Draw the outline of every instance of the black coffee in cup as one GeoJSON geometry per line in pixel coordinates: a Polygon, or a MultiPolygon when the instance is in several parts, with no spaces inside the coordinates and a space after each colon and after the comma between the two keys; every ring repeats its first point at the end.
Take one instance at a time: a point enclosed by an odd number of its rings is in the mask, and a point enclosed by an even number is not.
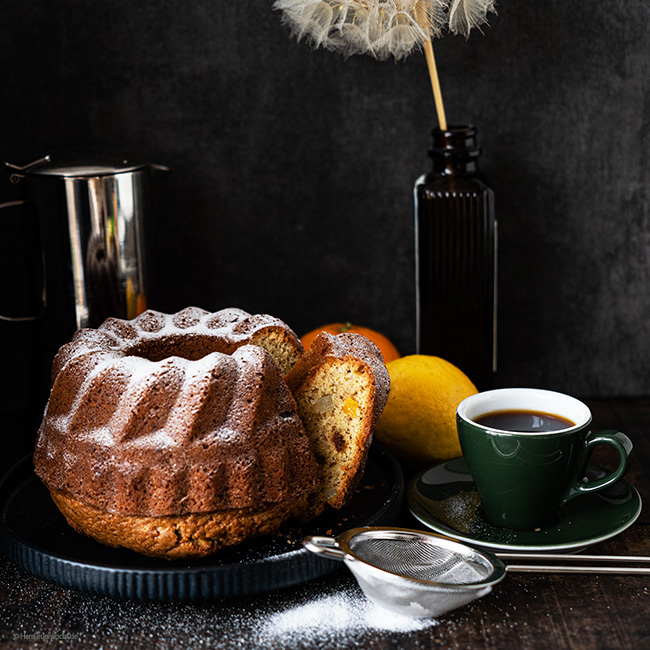
{"type": "Polygon", "coordinates": [[[602,490],[618,481],[625,473],[633,446],[626,434],[612,430],[591,432],[591,411],[586,405],[573,397],[552,391],[522,388],[506,388],[475,394],[463,400],[457,408],[457,421],[460,444],[480,498],[482,515],[493,525],[516,530],[534,530],[551,524],[557,517],[559,509],[572,499],[602,490]],[[604,444],[614,447],[620,456],[617,469],[604,477],[594,480],[585,480],[587,464],[595,447],[604,444]]]}
{"type": "Polygon", "coordinates": [[[538,433],[562,430],[575,426],[575,422],[554,414],[529,410],[501,410],[487,413],[474,418],[473,421],[480,425],[493,429],[525,433],[538,433]]]}

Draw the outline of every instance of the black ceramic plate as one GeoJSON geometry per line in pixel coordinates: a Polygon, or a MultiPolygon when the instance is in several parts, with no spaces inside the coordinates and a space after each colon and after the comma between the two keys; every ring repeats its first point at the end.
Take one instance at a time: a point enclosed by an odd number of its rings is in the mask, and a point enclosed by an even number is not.
{"type": "Polygon", "coordinates": [[[201,560],[171,562],[146,557],[127,550],[106,547],[74,531],[55,507],[46,488],[34,474],[31,456],[22,460],[9,471],[0,484],[0,550],[18,566],[37,576],[65,587],[121,599],[160,601],[194,601],[256,594],[297,584],[326,574],[340,567],[340,563],[314,555],[302,547],[302,539],[309,534],[334,535],[355,526],[392,524],[396,521],[402,504],[404,489],[402,471],[394,456],[373,442],[363,479],[352,500],[344,509],[329,512],[301,527],[288,528],[280,534],[259,539],[201,560]]]}

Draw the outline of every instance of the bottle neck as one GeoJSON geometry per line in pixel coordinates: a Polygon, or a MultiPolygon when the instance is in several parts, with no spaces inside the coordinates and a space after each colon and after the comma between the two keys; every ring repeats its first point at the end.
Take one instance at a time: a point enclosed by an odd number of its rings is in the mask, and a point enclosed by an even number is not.
{"type": "Polygon", "coordinates": [[[475,127],[468,125],[451,126],[444,131],[437,128],[432,131],[433,145],[429,151],[429,155],[433,161],[433,172],[440,175],[455,176],[472,176],[478,173],[478,158],[482,152],[478,146],[476,137],[477,131],[475,127]]]}

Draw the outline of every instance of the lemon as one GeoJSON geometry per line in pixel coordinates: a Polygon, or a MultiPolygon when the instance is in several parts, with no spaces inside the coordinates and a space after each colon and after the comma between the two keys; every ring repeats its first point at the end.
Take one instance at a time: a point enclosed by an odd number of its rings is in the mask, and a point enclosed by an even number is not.
{"type": "Polygon", "coordinates": [[[468,377],[454,365],[439,357],[424,355],[410,355],[387,363],[391,381],[391,387],[387,403],[375,429],[375,438],[408,465],[421,466],[441,462],[462,455],[458,438],[455,415],[458,404],[468,396],[477,393],[477,389],[468,377]]]}

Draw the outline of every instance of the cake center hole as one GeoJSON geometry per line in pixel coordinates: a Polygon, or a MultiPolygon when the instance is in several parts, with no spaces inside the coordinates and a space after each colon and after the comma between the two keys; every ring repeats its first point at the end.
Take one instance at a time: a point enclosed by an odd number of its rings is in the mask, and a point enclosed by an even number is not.
{"type": "Polygon", "coordinates": [[[129,348],[127,356],[136,356],[154,362],[160,361],[174,356],[192,361],[200,359],[214,352],[219,352],[229,354],[234,350],[234,346],[228,345],[216,337],[195,334],[189,335],[173,335],[142,341],[129,348]]]}

